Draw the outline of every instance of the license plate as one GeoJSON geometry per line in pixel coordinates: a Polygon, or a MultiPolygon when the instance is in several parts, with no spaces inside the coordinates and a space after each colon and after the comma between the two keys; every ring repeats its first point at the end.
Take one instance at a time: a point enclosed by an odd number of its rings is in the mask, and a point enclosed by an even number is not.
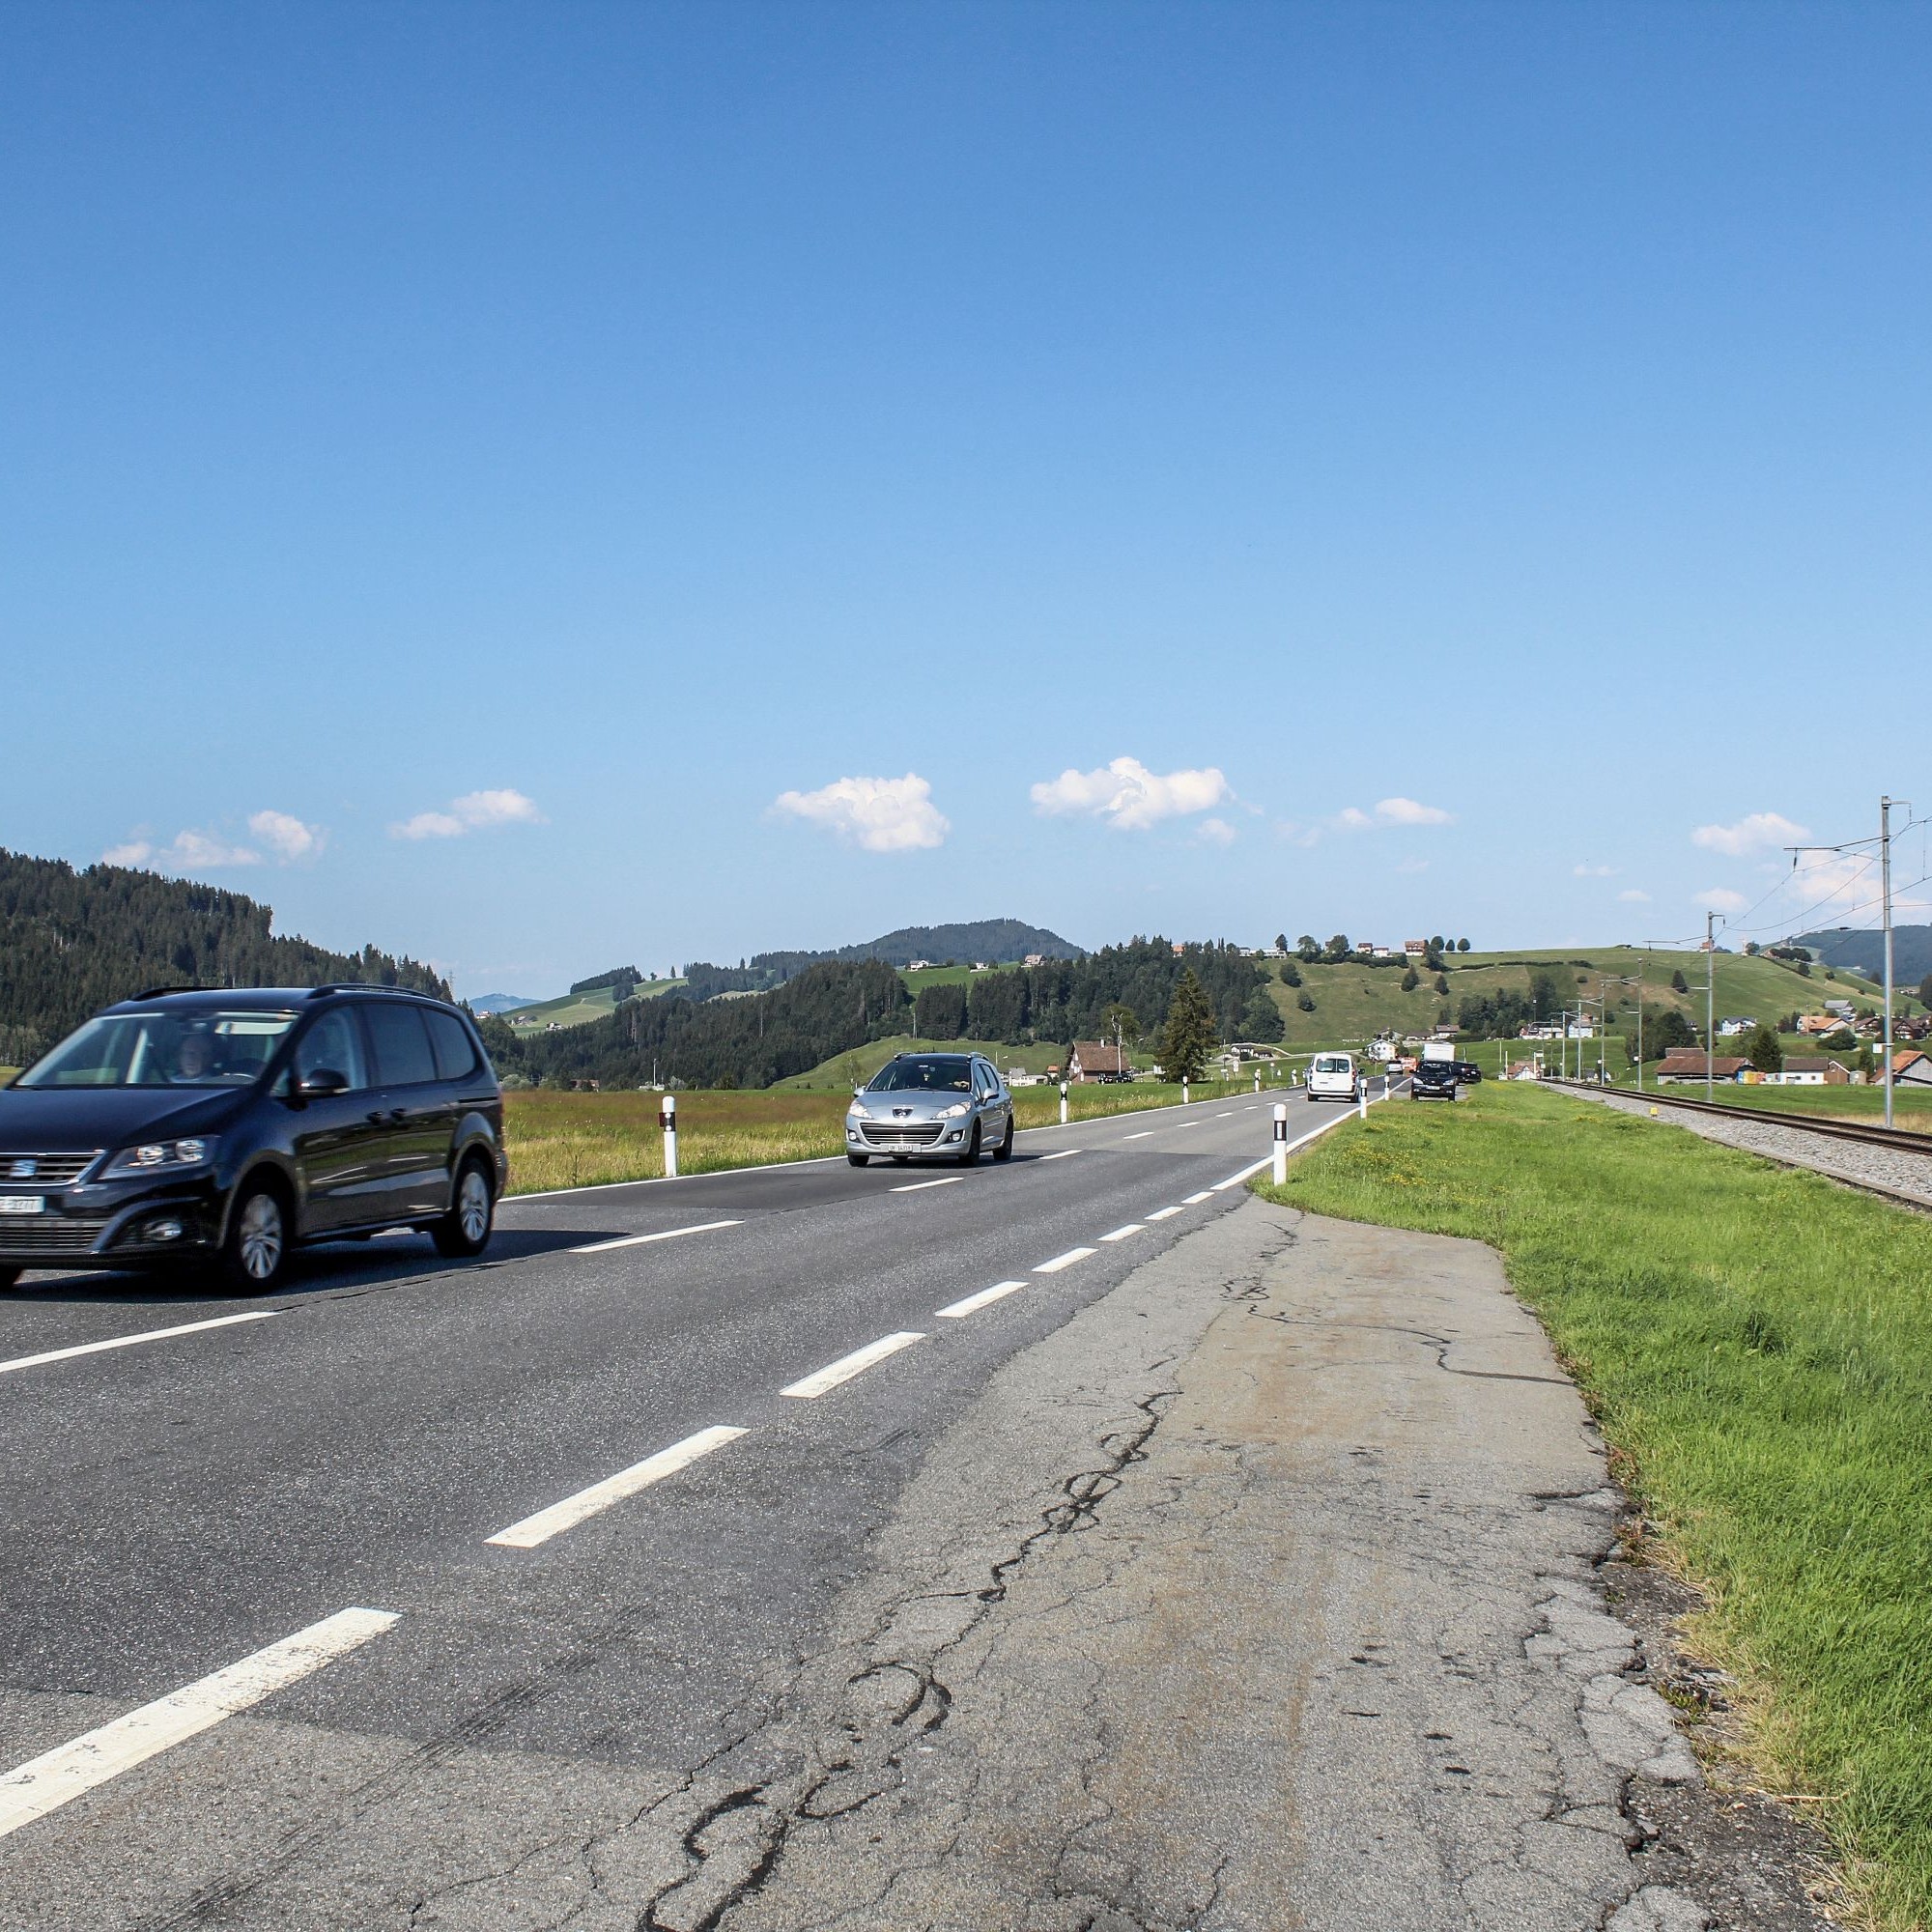
{"type": "Polygon", "coordinates": [[[25,1196],[0,1195],[0,1215],[28,1215],[42,1213],[44,1209],[44,1196],[25,1196]]]}

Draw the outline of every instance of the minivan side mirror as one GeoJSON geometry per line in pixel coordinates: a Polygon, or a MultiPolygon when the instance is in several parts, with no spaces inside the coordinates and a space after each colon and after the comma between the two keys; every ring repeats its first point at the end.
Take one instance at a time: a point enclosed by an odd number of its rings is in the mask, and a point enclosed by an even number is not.
{"type": "Polygon", "coordinates": [[[322,1067],[313,1070],[298,1083],[296,1091],[302,1099],[329,1097],[347,1091],[349,1084],[345,1075],[333,1068],[322,1067]]]}

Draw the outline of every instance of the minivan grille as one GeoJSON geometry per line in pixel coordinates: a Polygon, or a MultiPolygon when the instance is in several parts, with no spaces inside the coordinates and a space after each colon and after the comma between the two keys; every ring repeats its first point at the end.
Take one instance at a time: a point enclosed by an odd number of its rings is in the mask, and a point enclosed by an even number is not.
{"type": "Polygon", "coordinates": [[[32,1184],[50,1190],[61,1188],[76,1179],[99,1156],[99,1150],[83,1152],[0,1151],[0,1183],[32,1184]]]}
{"type": "Polygon", "coordinates": [[[86,1254],[92,1249],[106,1224],[104,1220],[38,1216],[0,1218],[0,1256],[13,1257],[48,1254],[86,1254]]]}

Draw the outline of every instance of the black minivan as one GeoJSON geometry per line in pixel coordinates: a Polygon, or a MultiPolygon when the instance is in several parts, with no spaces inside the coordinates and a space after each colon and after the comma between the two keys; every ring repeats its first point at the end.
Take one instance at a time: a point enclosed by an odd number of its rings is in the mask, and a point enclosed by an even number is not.
{"type": "Polygon", "coordinates": [[[213,1267],[234,1291],[261,1293],[275,1289],[294,1246],[404,1226],[431,1232],[441,1254],[471,1258],[484,1250],[507,1175],[500,1086],[469,1016],[444,1002],[382,986],[327,985],[311,989],[156,989],[104,1009],[0,1091],[0,1288],[12,1287],[25,1268],[213,1267]]]}

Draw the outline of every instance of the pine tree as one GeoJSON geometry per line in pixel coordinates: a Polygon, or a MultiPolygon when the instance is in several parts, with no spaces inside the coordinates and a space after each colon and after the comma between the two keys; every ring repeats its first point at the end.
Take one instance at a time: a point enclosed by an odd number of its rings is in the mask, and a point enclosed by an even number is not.
{"type": "Polygon", "coordinates": [[[1162,1035],[1161,1064],[1168,1081],[1198,1078],[1218,1038],[1213,1008],[1193,970],[1185,967],[1177,981],[1162,1035]]]}
{"type": "Polygon", "coordinates": [[[1746,1056],[1756,1070],[1766,1073],[1774,1073],[1782,1070],[1783,1055],[1781,1043],[1776,1031],[1770,1026],[1760,1023],[1754,1029],[1746,1044],[1746,1056]]]}

